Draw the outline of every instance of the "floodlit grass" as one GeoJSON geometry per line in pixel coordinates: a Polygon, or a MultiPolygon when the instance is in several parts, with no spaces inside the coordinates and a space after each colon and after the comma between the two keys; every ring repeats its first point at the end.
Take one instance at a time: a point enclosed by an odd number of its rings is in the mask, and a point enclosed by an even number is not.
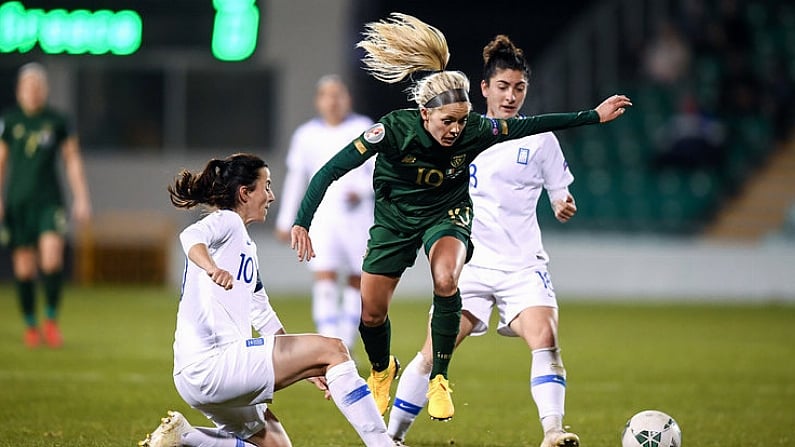
{"type": "MultiPolygon", "coordinates": [[[[561,343],[568,372],[567,423],[581,436],[583,447],[618,447],[622,425],[635,412],[652,407],[670,413],[680,423],[685,447],[795,446],[791,429],[795,424],[795,307],[788,305],[699,305],[629,304],[567,300],[561,296],[561,343]]],[[[195,426],[208,424],[201,414],[189,408],[178,396],[171,381],[171,347],[178,293],[172,289],[113,286],[67,289],[62,318],[65,346],[56,352],[45,348],[31,351],[21,346],[22,324],[13,290],[7,283],[0,290],[0,446],[133,446],[157,425],[167,409],[181,410],[195,426]]],[[[467,340],[453,360],[450,376],[457,416],[449,423],[433,422],[422,413],[407,441],[413,447],[449,445],[466,446],[537,446],[542,440],[536,412],[528,391],[529,354],[522,341],[491,335],[467,340]]],[[[301,383],[277,393],[272,409],[280,417],[297,447],[362,445],[335,407],[308,383],[301,383]]],[[[398,296],[392,304],[393,351],[405,364],[411,360],[424,337],[428,300],[412,300],[398,296]]],[[[273,302],[289,332],[312,332],[308,298],[272,296],[273,302]]],[[[355,354],[363,376],[369,368],[360,345],[355,354]]]]}

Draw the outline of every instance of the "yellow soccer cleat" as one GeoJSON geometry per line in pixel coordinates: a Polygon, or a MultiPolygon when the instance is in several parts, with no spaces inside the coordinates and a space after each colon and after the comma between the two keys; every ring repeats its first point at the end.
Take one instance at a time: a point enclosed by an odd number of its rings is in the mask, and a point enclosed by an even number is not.
{"type": "Polygon", "coordinates": [[[561,429],[559,430],[552,430],[546,433],[544,440],[541,445],[541,447],[580,447],[579,438],[576,434],[567,432],[561,429]]]}
{"type": "Polygon", "coordinates": [[[367,380],[367,384],[372,394],[377,406],[379,412],[382,416],[386,411],[389,405],[391,385],[398,376],[400,368],[400,364],[395,356],[390,355],[389,364],[385,370],[381,371],[371,370],[371,373],[367,380]]]}
{"type": "Polygon", "coordinates": [[[452,391],[449,386],[448,381],[443,375],[438,374],[430,381],[427,395],[428,399],[428,413],[432,419],[442,421],[450,420],[454,414],[454,407],[451,396],[452,391]]]}

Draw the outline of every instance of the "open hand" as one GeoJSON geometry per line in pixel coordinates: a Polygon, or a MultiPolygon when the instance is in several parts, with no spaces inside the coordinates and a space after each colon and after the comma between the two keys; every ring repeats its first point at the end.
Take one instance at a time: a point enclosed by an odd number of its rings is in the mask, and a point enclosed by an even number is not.
{"type": "Polygon", "coordinates": [[[308,261],[315,256],[310,238],[307,229],[298,225],[294,225],[291,230],[291,248],[297,252],[299,262],[308,261]]]}
{"type": "Polygon", "coordinates": [[[320,376],[316,377],[312,377],[305,379],[314,384],[319,390],[324,391],[324,398],[328,401],[331,397],[331,395],[327,385],[325,377],[320,376]]]}
{"type": "Polygon", "coordinates": [[[600,123],[610,122],[620,116],[625,112],[625,108],[633,105],[629,98],[623,95],[614,95],[604,100],[596,109],[595,109],[600,118],[600,123]]]}

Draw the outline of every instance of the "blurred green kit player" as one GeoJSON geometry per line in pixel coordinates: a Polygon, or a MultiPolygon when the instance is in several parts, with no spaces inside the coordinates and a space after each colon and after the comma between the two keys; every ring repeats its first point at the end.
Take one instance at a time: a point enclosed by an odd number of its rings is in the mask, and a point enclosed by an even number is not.
{"type": "Polygon", "coordinates": [[[0,122],[0,184],[6,187],[4,202],[0,199],[0,221],[3,227],[2,241],[11,247],[13,270],[21,307],[27,327],[24,336],[25,345],[32,348],[40,345],[42,336],[51,347],[59,347],[63,341],[56,322],[62,287],[64,240],[67,221],[64,209],[64,200],[57,173],[57,163],[59,151],[65,165],[65,172],[73,197],[73,215],[78,222],[86,222],[90,215],[90,202],[77,138],[65,117],[47,105],[48,88],[47,73],[41,65],[32,62],[19,69],[16,93],[18,104],[3,114],[0,122]],[[42,333],[39,329],[36,314],[34,282],[39,272],[46,298],[46,319],[42,333]]]}

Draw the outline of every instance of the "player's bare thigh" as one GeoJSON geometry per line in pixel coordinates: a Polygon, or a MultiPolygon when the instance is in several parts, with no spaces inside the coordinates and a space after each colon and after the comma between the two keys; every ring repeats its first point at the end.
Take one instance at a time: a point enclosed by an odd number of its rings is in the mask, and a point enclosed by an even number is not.
{"type": "Polygon", "coordinates": [[[340,339],[327,337],[315,334],[302,334],[298,335],[277,335],[274,340],[273,359],[274,377],[275,383],[274,390],[282,389],[300,380],[311,377],[324,376],[329,367],[348,361],[350,357],[348,350],[340,339]]]}

